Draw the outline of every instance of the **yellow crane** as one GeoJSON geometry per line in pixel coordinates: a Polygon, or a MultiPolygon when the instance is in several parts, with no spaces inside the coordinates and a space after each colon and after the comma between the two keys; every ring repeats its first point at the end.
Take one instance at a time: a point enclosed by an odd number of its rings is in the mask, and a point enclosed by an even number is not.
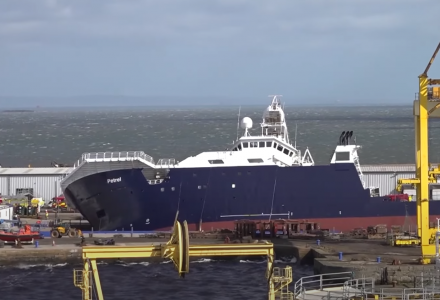
{"type": "Polygon", "coordinates": [[[74,270],[74,285],[82,290],[82,300],[92,300],[93,291],[95,291],[98,300],[104,300],[97,264],[98,259],[144,258],[159,257],[172,259],[180,277],[184,277],[189,271],[189,258],[194,257],[255,255],[267,257],[267,265],[266,276],[268,284],[268,299],[273,300],[277,299],[294,300],[293,293],[289,291],[289,285],[292,281],[292,268],[288,265],[284,270],[274,266],[274,253],[273,244],[268,242],[260,243],[238,244],[206,244],[194,245],[190,244],[187,222],[185,220],[182,225],[176,218],[172,237],[166,244],[162,244],[147,246],[86,246],[82,248],[83,268],[74,270]]]}
{"type": "MultiPolygon", "coordinates": [[[[415,129],[416,179],[402,179],[398,180],[399,190],[403,184],[410,184],[416,187],[417,214],[418,236],[422,251],[422,256],[421,263],[426,264],[431,263],[432,258],[436,256],[435,237],[437,229],[434,226],[430,228],[429,215],[429,183],[437,182],[437,177],[440,173],[440,166],[431,170],[428,158],[428,117],[440,117],[440,111],[436,110],[440,107],[440,88],[435,86],[440,85],[440,79],[432,79],[428,78],[428,72],[436,56],[440,49],[440,42],[423,73],[419,77],[419,89],[418,98],[414,102],[413,110],[415,129]]],[[[406,243],[403,239],[401,244],[406,243]]]]}

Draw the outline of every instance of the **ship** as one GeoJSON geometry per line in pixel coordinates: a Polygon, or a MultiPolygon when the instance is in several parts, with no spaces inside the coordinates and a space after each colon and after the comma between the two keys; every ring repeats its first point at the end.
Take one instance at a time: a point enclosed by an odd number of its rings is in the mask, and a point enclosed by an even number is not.
{"type": "MultiPolygon", "coordinates": [[[[326,165],[316,165],[309,149],[303,152],[290,142],[284,111],[278,96],[274,96],[263,114],[258,134],[251,134],[253,122],[249,117],[237,118],[243,132],[227,150],[204,152],[179,161],[165,157],[156,161],[142,151],[84,153],[74,166],[73,170],[62,180],[61,185],[67,204],[77,209],[89,222],[95,230],[109,230],[162,231],[171,229],[177,217],[180,221],[187,220],[190,230],[232,229],[236,220],[258,220],[262,221],[282,219],[299,220],[318,223],[320,227],[340,232],[382,224],[403,226],[409,217],[415,225],[416,201],[392,201],[381,195],[379,189],[365,184],[359,158],[360,145],[357,144],[352,130],[343,131],[338,139],[330,162],[326,165]]],[[[430,201],[431,220],[440,217],[440,201],[430,201]]]]}

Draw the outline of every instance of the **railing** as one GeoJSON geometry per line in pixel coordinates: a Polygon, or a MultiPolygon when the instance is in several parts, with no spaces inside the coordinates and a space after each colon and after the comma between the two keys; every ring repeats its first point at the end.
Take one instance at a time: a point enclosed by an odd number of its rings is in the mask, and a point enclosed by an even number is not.
{"type": "Polygon", "coordinates": [[[126,151],[124,152],[100,152],[88,153],[84,153],[79,160],[75,163],[74,168],[79,167],[83,162],[91,160],[99,161],[100,160],[121,160],[123,161],[131,159],[142,159],[151,163],[151,164],[155,164],[153,158],[142,151],[126,151]]]}
{"type": "Polygon", "coordinates": [[[341,272],[339,273],[331,273],[327,274],[315,275],[304,277],[298,280],[295,284],[294,290],[294,294],[295,298],[297,298],[302,295],[304,297],[306,292],[310,290],[321,290],[321,292],[324,288],[337,287],[341,287],[347,282],[351,281],[353,278],[353,272],[341,272]]]}
{"type": "Polygon", "coordinates": [[[177,163],[176,162],[174,158],[162,158],[158,160],[156,164],[158,166],[173,166],[177,163]]]}
{"type": "MultiPolygon", "coordinates": [[[[432,92],[428,92],[428,100],[431,100],[436,101],[440,100],[440,91],[434,91],[431,93],[432,92]]],[[[419,93],[417,93],[419,92],[415,93],[415,98],[414,100],[418,101],[419,99],[419,93]]]]}
{"type": "Polygon", "coordinates": [[[344,272],[342,273],[336,273],[326,274],[304,277],[296,282],[294,294],[296,300],[297,299],[346,300],[358,297],[364,299],[387,300],[436,299],[440,299],[440,292],[439,277],[431,273],[427,276],[414,276],[414,284],[420,285],[413,288],[383,288],[379,289],[375,288],[375,282],[374,278],[346,279],[352,276],[352,272],[344,272]],[[329,289],[332,288],[341,287],[341,289],[329,289]]]}

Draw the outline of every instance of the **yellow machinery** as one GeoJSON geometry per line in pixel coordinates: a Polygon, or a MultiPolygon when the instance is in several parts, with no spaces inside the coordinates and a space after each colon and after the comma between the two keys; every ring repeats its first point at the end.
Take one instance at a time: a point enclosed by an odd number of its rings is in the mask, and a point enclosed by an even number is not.
{"type": "Polygon", "coordinates": [[[82,248],[83,269],[74,270],[74,285],[82,290],[83,300],[91,300],[93,293],[92,287],[95,286],[98,300],[104,300],[96,260],[109,258],[113,259],[132,258],[143,258],[160,257],[172,260],[178,272],[180,277],[184,277],[185,274],[189,272],[189,258],[192,257],[256,255],[261,256],[266,254],[268,263],[267,267],[266,276],[269,287],[269,300],[280,299],[293,300],[293,293],[288,290],[288,286],[292,281],[292,268],[288,267],[281,269],[273,267],[274,256],[273,243],[225,244],[190,245],[189,240],[188,227],[186,221],[182,225],[176,220],[174,227],[174,232],[169,242],[165,244],[146,246],[86,246],[82,248]]]}
{"type": "MultiPolygon", "coordinates": [[[[418,98],[414,102],[414,107],[413,111],[415,126],[415,141],[416,163],[416,179],[401,179],[397,181],[400,188],[404,184],[408,184],[415,185],[417,198],[417,222],[419,242],[422,249],[422,263],[426,264],[431,262],[431,259],[436,256],[435,236],[438,229],[429,227],[429,183],[438,181],[435,179],[440,173],[440,167],[430,170],[428,158],[428,117],[440,117],[440,111],[436,110],[440,107],[440,100],[438,95],[438,87],[432,87],[440,84],[440,79],[432,79],[428,78],[428,72],[440,48],[440,42],[425,70],[419,77],[419,89],[418,98]]],[[[410,243],[410,240],[400,239],[402,240],[396,240],[396,244],[405,244],[410,243]]]]}
{"type": "Polygon", "coordinates": [[[50,234],[52,238],[60,238],[64,236],[74,237],[78,237],[80,235],[80,231],[78,231],[74,228],[71,228],[69,224],[63,223],[59,223],[61,224],[57,224],[51,229],[50,234]]]}

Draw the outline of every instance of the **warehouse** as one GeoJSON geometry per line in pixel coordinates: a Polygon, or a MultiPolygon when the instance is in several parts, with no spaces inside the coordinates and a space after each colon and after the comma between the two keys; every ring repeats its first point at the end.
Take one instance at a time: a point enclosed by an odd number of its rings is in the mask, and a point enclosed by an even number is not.
{"type": "Polygon", "coordinates": [[[54,197],[62,194],[60,186],[60,180],[66,176],[70,172],[71,168],[0,168],[0,194],[6,198],[10,198],[21,195],[30,194],[36,198],[42,198],[47,203],[54,197]]]}
{"type": "MultiPolygon", "coordinates": [[[[396,193],[397,180],[400,179],[415,178],[415,164],[383,164],[381,165],[365,165],[361,166],[364,175],[363,177],[366,187],[378,187],[381,196],[396,193]]],[[[434,200],[440,200],[440,186],[436,185],[431,185],[430,189],[431,199],[434,200]]],[[[415,189],[405,185],[403,192],[415,196],[415,189]]],[[[432,167],[436,167],[439,165],[432,165],[432,167]]]]}

